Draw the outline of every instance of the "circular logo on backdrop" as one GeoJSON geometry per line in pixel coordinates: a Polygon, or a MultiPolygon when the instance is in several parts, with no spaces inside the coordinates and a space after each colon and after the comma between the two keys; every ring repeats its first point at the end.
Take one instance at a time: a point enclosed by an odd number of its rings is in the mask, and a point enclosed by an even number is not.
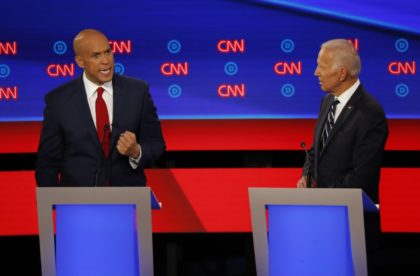
{"type": "Polygon", "coordinates": [[[395,47],[397,51],[402,53],[407,51],[409,47],[409,43],[406,39],[400,38],[402,39],[398,39],[395,43],[395,47]]]}
{"type": "Polygon", "coordinates": [[[120,75],[124,74],[125,70],[125,68],[123,64],[119,63],[115,63],[114,66],[114,72],[120,75]]]}
{"type": "Polygon", "coordinates": [[[395,88],[395,92],[397,96],[402,97],[406,97],[409,93],[409,88],[406,84],[402,83],[400,84],[398,84],[395,88]]]}
{"type": "Polygon", "coordinates": [[[281,92],[283,96],[288,98],[293,96],[295,93],[295,87],[291,84],[284,84],[281,88],[281,92]]]}
{"type": "Polygon", "coordinates": [[[8,66],[5,64],[0,64],[0,78],[5,78],[9,76],[11,71],[10,70],[9,66],[8,66]]]}
{"type": "Polygon", "coordinates": [[[172,40],[168,42],[167,47],[167,48],[170,53],[174,54],[178,53],[181,49],[181,43],[177,40],[172,40]]]}
{"type": "Polygon", "coordinates": [[[227,62],[224,67],[224,70],[226,74],[231,76],[236,75],[238,71],[238,67],[236,63],[234,62],[227,62]]]}
{"type": "Polygon", "coordinates": [[[168,91],[169,96],[173,98],[177,98],[181,95],[182,91],[181,87],[179,85],[175,84],[169,86],[168,91]]]}
{"type": "Polygon", "coordinates": [[[284,39],[281,43],[281,50],[286,53],[289,53],[293,51],[295,46],[293,40],[289,39],[284,39]]]}
{"type": "Polygon", "coordinates": [[[56,54],[61,55],[65,54],[67,50],[67,44],[63,41],[56,41],[53,46],[53,50],[56,54]]]}

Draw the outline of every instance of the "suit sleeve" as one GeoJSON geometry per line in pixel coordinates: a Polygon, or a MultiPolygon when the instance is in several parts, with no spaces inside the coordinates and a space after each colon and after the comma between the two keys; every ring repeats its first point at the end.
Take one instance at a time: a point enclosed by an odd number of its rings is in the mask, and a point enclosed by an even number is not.
{"type": "Polygon", "coordinates": [[[58,121],[58,114],[51,98],[53,95],[47,95],[45,99],[46,105],[44,112],[44,116],[38,149],[36,167],[35,176],[37,185],[41,187],[50,187],[57,186],[58,182],[60,167],[62,159],[63,143],[63,138],[58,121]]]}
{"type": "Polygon", "coordinates": [[[353,151],[352,170],[342,179],[337,179],[336,187],[363,188],[368,194],[375,195],[377,191],[380,175],[380,169],[383,157],[384,148],[388,135],[388,128],[386,119],[382,109],[373,109],[375,111],[364,116],[365,123],[360,124],[359,132],[356,138],[355,145],[353,151]]]}
{"type": "Polygon", "coordinates": [[[162,132],[160,121],[157,114],[157,110],[150,95],[148,85],[146,91],[144,98],[142,111],[141,124],[140,129],[138,135],[139,143],[141,146],[142,152],[142,156],[140,162],[139,167],[149,167],[153,165],[162,155],[165,149],[165,144],[162,132]]]}
{"type": "Polygon", "coordinates": [[[313,144],[305,158],[305,162],[303,167],[302,176],[307,176],[309,172],[309,174],[313,177],[315,177],[314,166],[315,152],[315,148],[319,142],[317,135],[317,127],[318,129],[320,123],[319,120],[321,114],[323,110],[323,109],[327,108],[326,105],[327,104],[329,95],[327,95],[322,98],[320,105],[318,117],[316,125],[313,136],[313,144]]]}

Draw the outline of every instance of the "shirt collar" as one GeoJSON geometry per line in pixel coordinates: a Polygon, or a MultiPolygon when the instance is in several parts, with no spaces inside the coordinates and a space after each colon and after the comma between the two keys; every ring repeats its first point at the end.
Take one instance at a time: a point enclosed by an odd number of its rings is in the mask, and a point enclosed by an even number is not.
{"type": "Polygon", "coordinates": [[[344,107],[351,97],[355,92],[360,84],[360,82],[358,78],[357,81],[349,88],[340,95],[341,96],[335,97],[336,100],[337,98],[344,107]]]}
{"type": "MultiPolygon", "coordinates": [[[[96,91],[99,86],[88,79],[85,72],[83,72],[83,80],[85,88],[86,93],[88,98],[92,97],[93,95],[96,91]]],[[[105,91],[107,91],[111,95],[113,94],[112,81],[113,80],[106,82],[100,87],[103,87],[105,91]]]]}

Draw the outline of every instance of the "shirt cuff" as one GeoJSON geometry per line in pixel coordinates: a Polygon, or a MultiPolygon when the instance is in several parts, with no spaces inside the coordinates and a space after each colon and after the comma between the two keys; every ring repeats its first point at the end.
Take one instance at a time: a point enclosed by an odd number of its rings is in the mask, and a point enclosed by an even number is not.
{"type": "Polygon", "coordinates": [[[134,169],[136,169],[138,166],[139,165],[142,154],[141,146],[139,145],[138,144],[140,154],[139,154],[138,158],[134,158],[130,156],[129,159],[130,166],[134,169]]]}

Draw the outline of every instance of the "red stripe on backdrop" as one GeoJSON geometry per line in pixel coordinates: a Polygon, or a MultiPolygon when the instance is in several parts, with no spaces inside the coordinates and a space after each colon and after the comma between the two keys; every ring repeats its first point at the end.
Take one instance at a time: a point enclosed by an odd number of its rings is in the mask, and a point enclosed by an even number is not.
{"type": "Polygon", "coordinates": [[[0,172],[0,235],[34,235],[38,234],[36,199],[34,173],[33,171],[27,171],[23,172],[0,172]]]}
{"type": "MultiPolygon", "coordinates": [[[[247,168],[245,169],[164,169],[148,170],[147,174],[150,185],[158,198],[163,204],[162,209],[158,211],[153,211],[153,231],[162,233],[169,232],[251,232],[248,187],[294,187],[301,170],[297,169],[269,168],[247,168]]],[[[383,169],[382,174],[380,191],[381,207],[381,227],[384,232],[420,232],[420,207],[417,203],[420,196],[420,169],[383,169]]],[[[37,223],[35,189],[34,175],[32,171],[23,172],[0,172],[0,235],[37,235],[38,231],[37,223]]]]}
{"type": "Polygon", "coordinates": [[[163,205],[162,210],[154,211],[153,224],[154,231],[161,232],[251,232],[250,209],[248,199],[248,187],[296,187],[296,182],[300,175],[302,169],[261,169],[254,168],[250,169],[185,169],[157,170],[149,171],[148,182],[163,205]],[[164,174],[165,180],[161,181],[164,174]]]}
{"type": "Polygon", "coordinates": [[[398,168],[391,168],[387,169],[382,169],[380,192],[380,201],[381,229],[386,232],[420,232],[420,207],[419,203],[420,197],[420,168],[414,168],[400,169],[398,168]]]}
{"type": "MultiPolygon", "coordinates": [[[[272,120],[162,120],[162,126],[168,150],[173,151],[196,150],[300,150],[300,141],[305,141],[309,146],[312,142],[313,129],[315,124],[315,120],[307,119],[274,119],[272,120]]],[[[37,122],[15,122],[13,123],[0,123],[0,132],[1,136],[0,147],[0,153],[31,153],[36,152],[39,138],[41,123],[37,122]]],[[[420,120],[410,120],[389,120],[390,135],[386,146],[386,150],[420,150],[420,120]]]]}
{"type": "Polygon", "coordinates": [[[8,123],[2,122],[0,125],[0,153],[32,153],[37,151],[41,123],[37,122],[16,122],[8,123]]]}

